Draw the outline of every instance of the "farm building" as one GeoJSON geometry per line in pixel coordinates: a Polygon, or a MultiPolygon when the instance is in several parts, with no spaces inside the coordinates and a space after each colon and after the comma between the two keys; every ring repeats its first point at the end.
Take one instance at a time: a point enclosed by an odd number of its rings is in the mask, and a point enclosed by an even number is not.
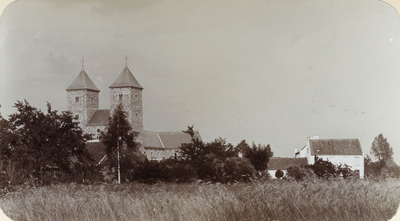
{"type": "Polygon", "coordinates": [[[268,165],[268,172],[271,176],[272,178],[276,178],[275,175],[275,174],[277,170],[281,170],[284,172],[284,176],[285,176],[287,172],[287,168],[291,167],[292,166],[304,166],[308,164],[307,159],[306,157],[298,158],[294,158],[276,157],[272,157],[269,162],[268,165]]]}
{"type": "MultiPolygon", "coordinates": [[[[110,86],[110,109],[99,109],[99,90],[84,70],[82,64],[82,70],[67,89],[67,109],[78,119],[79,125],[86,133],[93,134],[95,139],[88,142],[89,152],[95,155],[95,159],[100,158],[100,161],[104,156],[104,146],[99,142],[98,137],[99,133],[107,127],[110,118],[118,104],[122,103],[124,111],[127,113],[127,117],[134,131],[139,133],[136,141],[141,144],[139,150],[149,158],[147,159],[157,160],[174,156],[175,152],[182,144],[191,142],[191,136],[181,131],[153,132],[144,130],[143,119],[142,93],[143,88],[133,75],[127,66],[122,71],[116,79],[110,86]]],[[[195,137],[201,139],[199,132],[195,131],[195,137]]]]}
{"type": "Polygon", "coordinates": [[[358,139],[321,139],[317,136],[315,136],[307,139],[307,144],[299,151],[295,147],[295,158],[306,158],[309,164],[313,164],[316,156],[323,159],[323,160],[327,160],[337,165],[341,164],[345,164],[349,166],[362,179],[364,175],[364,160],[360,142],[358,139]]]}

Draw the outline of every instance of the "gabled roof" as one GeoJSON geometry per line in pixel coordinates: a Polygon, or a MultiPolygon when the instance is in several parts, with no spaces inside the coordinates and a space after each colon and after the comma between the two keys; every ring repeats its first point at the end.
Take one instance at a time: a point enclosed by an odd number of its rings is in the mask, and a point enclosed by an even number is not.
{"type": "MultiPolygon", "coordinates": [[[[191,136],[188,134],[181,131],[163,132],[158,132],[144,131],[144,145],[145,149],[176,149],[180,147],[182,143],[191,143],[191,136]]],[[[195,131],[195,136],[201,139],[200,135],[198,131],[195,131]]]]}
{"type": "Polygon", "coordinates": [[[272,157],[269,162],[268,166],[268,170],[276,170],[280,169],[281,170],[285,170],[290,167],[293,166],[303,166],[308,164],[307,158],[290,158],[276,157],[272,157]]]}
{"type": "Polygon", "coordinates": [[[81,90],[83,89],[90,90],[98,92],[100,91],[95,85],[84,70],[83,69],[71,84],[66,90],[68,91],[73,90],[81,90]]]}
{"type": "MultiPolygon", "coordinates": [[[[190,135],[180,131],[168,132],[158,132],[144,131],[144,148],[147,149],[170,150],[174,150],[179,148],[182,143],[191,143],[191,137],[190,135]]],[[[86,147],[94,160],[98,163],[106,156],[106,146],[102,142],[98,141],[90,142],[90,141],[86,143],[86,147]]],[[[195,136],[200,139],[201,139],[199,132],[195,130],[195,136]]]]}
{"type": "Polygon", "coordinates": [[[362,151],[360,143],[358,139],[310,139],[309,142],[310,143],[311,155],[362,155],[362,151]]]}
{"type": "Polygon", "coordinates": [[[110,114],[110,110],[108,109],[99,109],[101,110],[96,110],[95,112],[90,119],[87,125],[88,126],[107,126],[109,121],[110,114]]]}
{"type": "Polygon", "coordinates": [[[125,67],[113,84],[109,87],[112,88],[131,87],[140,89],[144,89],[143,88],[135,78],[131,72],[128,67],[125,67]]]}

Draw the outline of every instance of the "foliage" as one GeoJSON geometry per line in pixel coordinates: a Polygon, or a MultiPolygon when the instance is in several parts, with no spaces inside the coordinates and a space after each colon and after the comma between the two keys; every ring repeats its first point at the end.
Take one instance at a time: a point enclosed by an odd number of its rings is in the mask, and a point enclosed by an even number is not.
{"type": "Polygon", "coordinates": [[[160,181],[164,181],[168,179],[168,175],[167,174],[163,168],[163,165],[158,161],[151,161],[146,159],[138,168],[133,179],[143,183],[152,184],[156,183],[160,181]]]}
{"type": "Polygon", "coordinates": [[[233,157],[229,158],[227,158],[222,165],[222,176],[219,176],[219,180],[218,181],[223,183],[230,182],[240,182],[238,181],[247,182],[252,180],[250,179],[254,176],[256,172],[254,168],[251,164],[249,160],[245,158],[233,157]]]}
{"type": "Polygon", "coordinates": [[[292,167],[287,168],[287,177],[289,177],[293,178],[298,181],[305,180],[314,176],[315,176],[313,172],[310,168],[300,167],[296,165],[294,166],[290,166],[292,167]]]}
{"type": "Polygon", "coordinates": [[[253,141],[252,147],[250,148],[246,148],[243,156],[250,160],[251,163],[257,171],[262,171],[267,169],[270,158],[273,156],[270,145],[265,146],[260,144],[256,145],[253,141]]]}
{"type": "Polygon", "coordinates": [[[336,167],[337,173],[338,174],[340,175],[340,173],[343,177],[345,179],[353,176],[354,174],[350,167],[346,164],[341,164],[336,167]]]}
{"type": "Polygon", "coordinates": [[[189,126],[187,131],[182,131],[192,136],[191,143],[187,144],[182,144],[179,149],[178,154],[182,162],[188,165],[195,170],[197,175],[199,179],[216,181],[218,176],[218,165],[224,162],[228,158],[233,157],[237,157],[238,154],[234,147],[229,143],[227,143],[225,139],[219,138],[209,143],[205,143],[195,136],[195,133],[193,129],[193,126],[189,126]]]}
{"type": "Polygon", "coordinates": [[[138,132],[134,132],[130,124],[127,119],[126,113],[123,109],[122,103],[121,105],[120,103],[114,111],[113,115],[109,119],[109,123],[105,131],[100,132],[100,140],[106,145],[107,163],[106,163],[109,168],[109,171],[114,171],[117,178],[118,157],[118,153],[120,157],[121,174],[122,180],[129,180],[129,177],[132,176],[132,171],[137,168],[137,164],[141,159],[138,152],[139,143],[134,140],[138,136],[138,132]]]}
{"type": "Polygon", "coordinates": [[[284,172],[282,170],[278,169],[275,173],[275,177],[279,179],[283,177],[284,176],[284,172]]]}
{"type": "Polygon", "coordinates": [[[310,166],[310,167],[318,177],[322,178],[322,177],[326,178],[335,177],[339,175],[339,174],[335,165],[329,161],[328,160],[324,160],[315,156],[315,160],[314,164],[310,166]]]}
{"type": "Polygon", "coordinates": [[[85,141],[91,137],[85,134],[75,121],[70,112],[63,111],[61,114],[51,109],[51,105],[47,103],[47,114],[30,105],[26,100],[24,102],[18,101],[14,106],[18,111],[10,115],[8,121],[2,118],[0,120],[1,127],[0,136],[2,140],[0,147],[0,151],[2,163],[2,174],[5,175],[7,180],[14,185],[25,183],[40,178],[45,171],[50,169],[58,173],[63,174],[64,178],[77,180],[83,179],[94,172],[94,162],[85,147],[85,141]]]}
{"type": "Polygon", "coordinates": [[[165,159],[160,161],[160,165],[161,164],[163,169],[163,173],[166,174],[167,178],[166,181],[181,183],[188,182],[195,180],[197,177],[196,171],[189,165],[172,158],[168,159],[165,159]]]}
{"type": "Polygon", "coordinates": [[[381,134],[380,134],[376,137],[375,137],[372,143],[371,150],[371,154],[380,162],[384,163],[386,165],[391,165],[389,164],[393,163],[393,150],[386,138],[381,134]]]}

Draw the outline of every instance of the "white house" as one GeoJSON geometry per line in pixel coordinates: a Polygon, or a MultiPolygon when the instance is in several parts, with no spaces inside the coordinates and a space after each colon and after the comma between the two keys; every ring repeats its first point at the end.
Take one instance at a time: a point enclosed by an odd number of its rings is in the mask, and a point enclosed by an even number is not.
{"type": "Polygon", "coordinates": [[[295,157],[306,157],[309,164],[313,164],[316,156],[323,159],[323,160],[327,160],[337,165],[341,164],[345,164],[349,166],[362,179],[364,175],[364,160],[362,150],[359,139],[321,139],[317,136],[313,136],[315,137],[308,138],[307,143],[299,152],[295,147],[295,157]]]}

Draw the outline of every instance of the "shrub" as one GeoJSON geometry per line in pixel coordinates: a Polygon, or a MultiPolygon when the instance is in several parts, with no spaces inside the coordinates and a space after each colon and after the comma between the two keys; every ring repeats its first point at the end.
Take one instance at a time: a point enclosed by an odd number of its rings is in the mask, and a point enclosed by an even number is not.
{"type": "Polygon", "coordinates": [[[323,160],[322,158],[315,157],[315,161],[313,165],[310,165],[310,167],[318,177],[325,177],[323,178],[335,177],[339,175],[340,173],[339,174],[336,167],[334,164],[327,160],[323,160]]]}
{"type": "Polygon", "coordinates": [[[233,157],[226,159],[223,164],[223,173],[222,177],[220,177],[219,181],[222,182],[229,182],[242,181],[246,182],[252,180],[249,178],[253,177],[256,172],[254,168],[251,164],[249,160],[245,158],[233,157]]]}
{"type": "Polygon", "coordinates": [[[158,182],[159,181],[164,181],[167,179],[167,175],[163,169],[161,163],[157,161],[150,161],[146,159],[143,164],[139,166],[133,179],[143,183],[153,184],[158,182]]]}
{"type": "Polygon", "coordinates": [[[296,165],[297,166],[292,166],[288,168],[287,169],[287,176],[290,177],[294,178],[297,180],[304,180],[313,176],[313,171],[308,168],[300,167],[296,165]]]}
{"type": "Polygon", "coordinates": [[[195,170],[189,165],[171,158],[169,159],[165,159],[160,162],[163,172],[166,176],[166,181],[176,182],[178,183],[189,182],[197,178],[197,174],[195,170]]]}
{"type": "Polygon", "coordinates": [[[279,179],[283,177],[284,176],[284,172],[282,170],[278,169],[275,173],[275,177],[279,179]]]}

